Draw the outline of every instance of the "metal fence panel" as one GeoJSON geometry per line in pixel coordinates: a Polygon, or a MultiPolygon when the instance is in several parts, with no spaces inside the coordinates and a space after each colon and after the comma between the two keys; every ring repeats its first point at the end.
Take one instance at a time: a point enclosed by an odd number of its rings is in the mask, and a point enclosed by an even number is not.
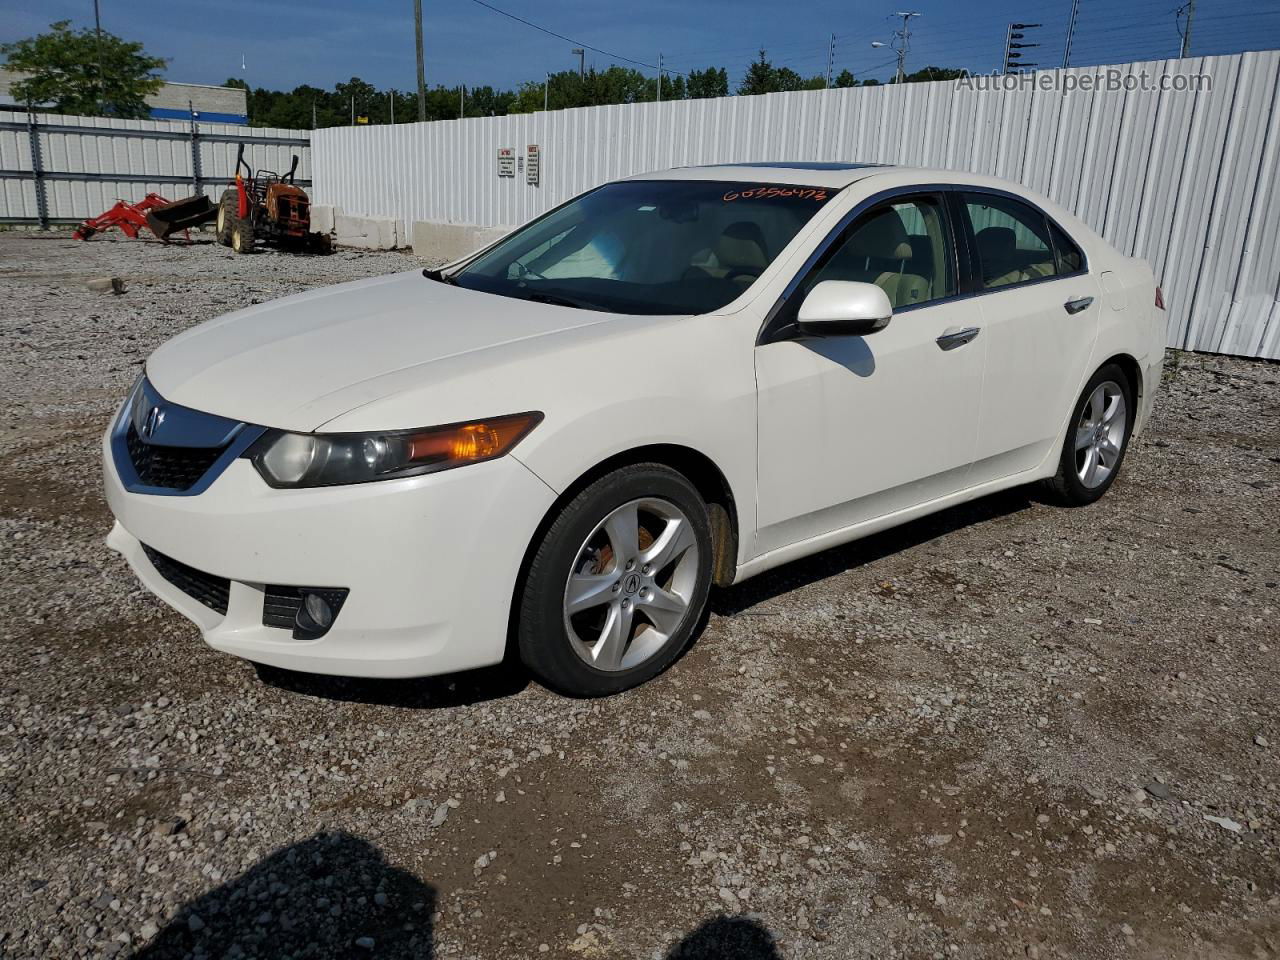
{"type": "MultiPolygon", "coordinates": [[[[1280,358],[1280,232],[1273,227],[1280,215],[1280,51],[1126,64],[1115,68],[1123,78],[1208,75],[1212,88],[1178,91],[1132,87],[1092,91],[1034,88],[966,90],[947,82],[587,108],[505,117],[369,128],[332,128],[315,131],[315,197],[350,214],[495,226],[519,224],[589,187],[615,178],[677,165],[778,159],[855,160],[930,166],[990,173],[1023,183],[1071,209],[1124,252],[1147,259],[1164,285],[1169,310],[1169,343],[1178,347],[1280,358]],[[542,148],[541,185],[497,176],[497,148],[514,147],[520,157],[531,142],[542,148]]],[[[1083,77],[1105,67],[1043,72],[1083,77]]]]}
{"type": "Polygon", "coordinates": [[[199,122],[194,129],[187,121],[137,120],[45,114],[0,114],[0,222],[76,221],[99,214],[122,198],[137,200],[150,191],[175,199],[201,191],[215,200],[234,177],[237,143],[246,144],[245,157],[253,168],[287,172],[294,153],[300,157],[298,180],[311,182],[310,132],[199,122]],[[40,164],[33,165],[31,121],[35,124],[35,142],[40,164]]]}

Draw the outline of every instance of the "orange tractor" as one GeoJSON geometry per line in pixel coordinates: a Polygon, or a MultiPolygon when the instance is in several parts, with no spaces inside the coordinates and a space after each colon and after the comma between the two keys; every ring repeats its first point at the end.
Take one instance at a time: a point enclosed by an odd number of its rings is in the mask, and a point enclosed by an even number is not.
{"type": "Polygon", "coordinates": [[[311,232],[310,201],[305,191],[294,183],[300,158],[294,154],[289,172],[283,176],[271,171],[253,171],[244,159],[244,145],[240,144],[237,156],[235,184],[222,193],[216,216],[216,234],[219,243],[230,247],[237,253],[252,253],[259,244],[269,244],[300,252],[331,253],[331,238],[327,235],[311,232]]]}

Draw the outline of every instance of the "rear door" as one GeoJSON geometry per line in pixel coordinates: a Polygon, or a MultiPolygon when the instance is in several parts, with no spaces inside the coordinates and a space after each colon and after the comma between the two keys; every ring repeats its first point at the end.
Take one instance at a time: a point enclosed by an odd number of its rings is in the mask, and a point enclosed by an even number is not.
{"type": "Polygon", "coordinates": [[[1055,223],[1034,205],[1007,193],[966,188],[952,193],[954,219],[968,242],[972,301],[979,305],[987,355],[987,370],[978,422],[977,446],[970,486],[1031,470],[1056,448],[1096,341],[1101,307],[1097,280],[1090,272],[1080,247],[1055,223]]]}

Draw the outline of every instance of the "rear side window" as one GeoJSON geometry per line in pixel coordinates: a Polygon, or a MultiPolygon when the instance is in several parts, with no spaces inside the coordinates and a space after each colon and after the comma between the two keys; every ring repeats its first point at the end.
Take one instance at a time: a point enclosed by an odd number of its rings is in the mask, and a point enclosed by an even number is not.
{"type": "Polygon", "coordinates": [[[1084,269],[1084,257],[1078,246],[1054,223],[1050,221],[1049,226],[1050,232],[1057,257],[1057,267],[1059,274],[1068,274],[1078,272],[1084,269]]]}
{"type": "Polygon", "coordinates": [[[1059,273],[1049,223],[1043,214],[1035,208],[1014,199],[994,194],[962,193],[962,200],[970,221],[978,257],[983,289],[993,289],[1016,285],[1054,276],[1059,273]]]}

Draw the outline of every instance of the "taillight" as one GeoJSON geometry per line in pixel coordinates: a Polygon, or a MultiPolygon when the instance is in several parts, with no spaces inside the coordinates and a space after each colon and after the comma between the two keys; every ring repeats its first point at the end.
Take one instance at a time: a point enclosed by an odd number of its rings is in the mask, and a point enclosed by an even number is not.
{"type": "Polygon", "coordinates": [[[1163,310],[1165,310],[1165,304],[1161,287],[1158,284],[1155,289],[1155,294],[1154,303],[1156,308],[1163,310]]]}

